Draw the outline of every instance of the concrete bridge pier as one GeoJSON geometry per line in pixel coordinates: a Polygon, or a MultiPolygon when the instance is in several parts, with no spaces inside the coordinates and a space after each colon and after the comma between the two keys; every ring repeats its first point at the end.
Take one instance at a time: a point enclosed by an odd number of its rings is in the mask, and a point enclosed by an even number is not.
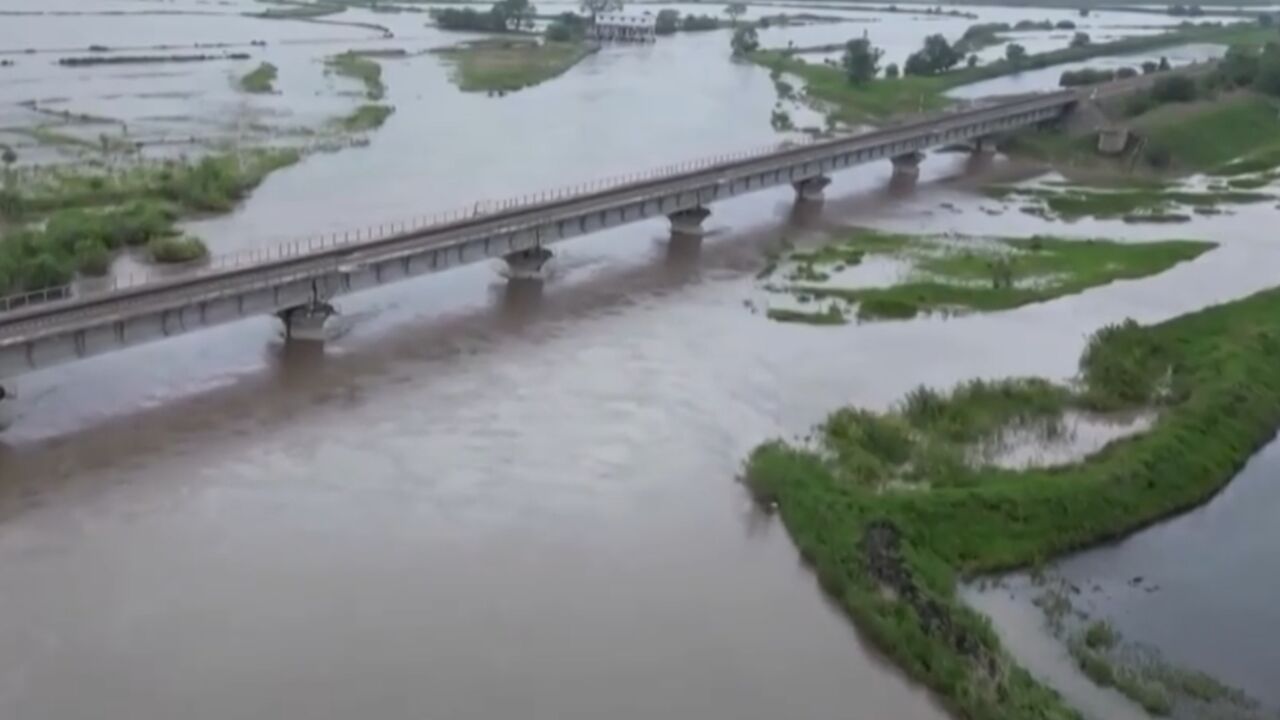
{"type": "Polygon", "coordinates": [[[280,312],[279,316],[285,325],[287,340],[298,342],[316,342],[323,343],[326,339],[325,326],[327,319],[338,312],[331,304],[321,301],[314,301],[306,305],[287,309],[280,312]]]}
{"type": "Polygon", "coordinates": [[[0,383],[0,431],[10,426],[15,418],[16,394],[13,386],[0,383]]]}
{"type": "Polygon", "coordinates": [[[503,257],[507,264],[506,276],[513,281],[540,281],[545,279],[545,267],[547,263],[553,256],[552,252],[544,247],[539,246],[509,253],[503,257]]]}
{"type": "Polygon", "coordinates": [[[919,165],[925,156],[919,152],[911,152],[903,155],[896,156],[892,158],[893,171],[893,177],[894,181],[910,180],[913,181],[919,176],[919,165]]]}
{"type": "Polygon", "coordinates": [[[796,193],[798,201],[811,202],[821,202],[824,198],[824,188],[831,183],[830,178],[823,176],[818,176],[793,183],[796,193]]]}
{"type": "Polygon", "coordinates": [[[989,136],[983,136],[973,140],[971,146],[973,154],[978,155],[994,155],[997,150],[997,143],[996,138],[989,136]]]}
{"type": "Polygon", "coordinates": [[[700,206],[676,212],[669,215],[673,237],[699,238],[705,233],[702,225],[703,221],[710,215],[710,211],[704,207],[700,206]]]}

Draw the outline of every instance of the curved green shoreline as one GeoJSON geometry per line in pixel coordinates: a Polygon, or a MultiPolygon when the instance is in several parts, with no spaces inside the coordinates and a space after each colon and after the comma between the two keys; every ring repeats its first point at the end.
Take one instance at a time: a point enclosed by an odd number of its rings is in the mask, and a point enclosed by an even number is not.
{"type": "MultiPolygon", "coordinates": [[[[1110,409],[1161,402],[1161,418],[1150,431],[1115,443],[1078,463],[1061,468],[1016,470],[981,467],[963,482],[907,488],[859,483],[839,450],[852,447],[883,461],[902,451],[884,425],[921,419],[920,406],[940,416],[991,421],[990,409],[968,407],[969,397],[911,398],[900,412],[872,417],[856,437],[828,433],[817,449],[775,441],[759,446],[747,461],[746,482],[758,500],[779,512],[802,556],[813,566],[822,585],[874,641],[904,669],[937,692],[957,717],[978,719],[1079,718],[1055,692],[1036,681],[1004,651],[986,619],[958,600],[956,581],[979,574],[1035,566],[1061,554],[1117,538],[1204,503],[1227,484],[1253,453],[1272,439],[1280,421],[1280,288],[1148,327],[1128,326],[1099,333],[1086,353],[1083,398],[1110,409]],[[1161,385],[1168,399],[1157,400],[1161,385]]],[[[1010,421],[1041,406],[1044,396],[995,393],[999,417],[1010,421]]]]}

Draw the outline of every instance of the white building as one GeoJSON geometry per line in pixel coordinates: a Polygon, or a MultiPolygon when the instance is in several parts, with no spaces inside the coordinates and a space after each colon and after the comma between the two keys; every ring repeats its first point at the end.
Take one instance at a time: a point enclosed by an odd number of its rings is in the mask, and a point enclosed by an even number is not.
{"type": "Polygon", "coordinates": [[[588,30],[588,38],[600,41],[636,42],[653,42],[656,38],[656,16],[647,11],[642,14],[610,13],[597,15],[593,24],[588,30]]]}

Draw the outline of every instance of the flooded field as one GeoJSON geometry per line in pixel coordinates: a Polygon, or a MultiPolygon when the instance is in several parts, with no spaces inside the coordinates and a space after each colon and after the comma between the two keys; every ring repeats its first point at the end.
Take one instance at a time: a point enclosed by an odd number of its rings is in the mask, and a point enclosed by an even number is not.
{"type": "MultiPolygon", "coordinates": [[[[1126,317],[1155,322],[1274,285],[1280,263],[1269,202],[1167,228],[1093,219],[1057,223],[974,194],[966,157],[931,155],[913,193],[888,191],[888,163],[837,175],[821,213],[794,209],[791,190],[763,192],[716,205],[700,249],[669,243],[666,222],[639,223],[560,245],[545,288],[507,284],[492,265],[475,266],[346,298],[324,351],[285,345],[275,319],[248,321],[22,377],[17,418],[0,443],[0,717],[38,720],[289,718],[656,718],[758,719],[842,716],[944,718],[938,703],[879,657],[824,598],[780,525],[758,515],[736,480],[744,455],[762,439],[801,434],[840,402],[883,408],[919,383],[944,386],[976,376],[1071,376],[1088,333],[1126,317]],[[1164,273],[998,314],[814,328],[775,323],[754,309],[767,303],[757,278],[767,252],[785,242],[812,243],[854,223],[897,232],[983,234],[997,222],[1002,235],[1214,240],[1220,247],[1164,273]]],[[[0,109],[0,141],[15,147],[21,163],[139,160],[30,136],[42,124],[95,145],[102,134],[137,139],[142,159],[210,152],[226,144],[318,146],[328,123],[362,103],[360,83],[325,72],[325,58],[350,49],[405,49],[406,56],[380,60],[393,116],[363,142],[325,148],[274,174],[231,213],[184,222],[217,253],[233,252],[795,138],[769,125],[777,93],[765,69],[729,60],[727,30],[679,34],[646,47],[608,47],[543,85],[500,97],[458,92],[440,58],[422,52],[467,38],[425,26],[426,16],[352,10],[314,22],[250,19],[262,3],[103,1],[95,11],[198,14],[82,15],[83,2],[16,0],[0,16],[0,109]],[[251,59],[65,69],[55,63],[99,44],[114,48],[217,44],[251,59]],[[236,80],[265,60],[279,67],[276,94],[245,94],[236,80]]],[[[1160,613],[1113,599],[1118,624],[1175,652],[1203,588],[1235,587],[1230,597],[1276,603],[1263,566],[1224,560],[1243,531],[1260,554],[1269,528],[1259,501],[1219,511],[1235,487],[1206,509],[1224,516],[1213,537],[1182,531],[1206,562],[1181,580],[1156,566],[1159,529],[1067,562],[1063,572],[1106,578],[1140,573],[1185,590],[1160,613]]],[[[902,17],[832,7],[858,22],[774,28],[760,34],[765,45],[833,43],[867,32],[897,62],[935,31],[957,37],[973,22],[1076,16],[1072,11],[968,7],[982,19],[902,17]]],[[[1245,649],[1245,627],[1203,666],[1251,689],[1268,648],[1245,649]]],[[[1174,19],[1143,13],[1095,13],[1081,28],[1161,24],[1174,19]]],[[[1246,614],[1224,596],[1214,608],[1246,614]]],[[[720,6],[691,5],[681,11],[716,13],[720,6]]],[[[990,173],[1020,172],[1000,159],[990,173]]],[[[1085,440],[1110,434],[1082,426],[1085,440]]]]}

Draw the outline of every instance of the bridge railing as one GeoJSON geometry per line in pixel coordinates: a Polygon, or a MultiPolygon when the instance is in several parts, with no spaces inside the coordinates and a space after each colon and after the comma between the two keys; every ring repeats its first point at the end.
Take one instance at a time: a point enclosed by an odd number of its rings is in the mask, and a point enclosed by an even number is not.
{"type": "Polygon", "coordinates": [[[766,156],[787,147],[812,143],[811,138],[801,142],[794,141],[663,165],[638,172],[621,174],[496,200],[482,200],[464,207],[456,207],[428,215],[419,215],[373,226],[306,236],[263,247],[213,255],[184,273],[173,267],[159,267],[113,276],[110,283],[91,288],[79,288],[71,284],[0,297],[0,314],[39,304],[70,299],[95,297],[180,278],[196,278],[274,261],[301,257],[342,247],[356,247],[362,244],[394,237],[426,232],[460,222],[591,195],[637,183],[678,176],[731,162],[766,156]]]}

